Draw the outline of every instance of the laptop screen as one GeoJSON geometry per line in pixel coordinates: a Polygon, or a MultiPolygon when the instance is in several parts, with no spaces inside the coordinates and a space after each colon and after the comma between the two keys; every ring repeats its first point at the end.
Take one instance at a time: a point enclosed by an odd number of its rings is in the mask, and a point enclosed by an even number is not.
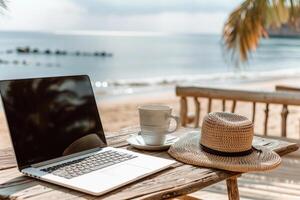
{"type": "Polygon", "coordinates": [[[0,89],[5,112],[19,168],[23,168],[36,163],[94,148],[107,146],[103,130],[90,81],[88,76],[69,76],[65,77],[40,78],[0,81],[0,89]]]}

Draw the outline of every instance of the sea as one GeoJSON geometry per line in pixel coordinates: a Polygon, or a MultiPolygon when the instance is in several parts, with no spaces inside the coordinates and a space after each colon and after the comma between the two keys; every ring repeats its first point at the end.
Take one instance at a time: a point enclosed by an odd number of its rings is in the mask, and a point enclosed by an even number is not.
{"type": "Polygon", "coordinates": [[[262,40],[257,51],[251,54],[248,62],[237,64],[226,51],[223,45],[221,35],[213,34],[185,34],[138,32],[96,31],[74,31],[36,32],[21,32],[1,31],[0,36],[0,80],[21,78],[86,74],[90,76],[97,96],[103,98],[113,98],[122,96],[155,92],[173,89],[175,85],[198,85],[202,86],[229,85],[235,85],[242,82],[281,78],[300,77],[300,38],[270,38],[262,40]],[[18,52],[17,49],[30,49],[29,53],[18,52]],[[56,52],[64,52],[64,55],[56,52]]]}

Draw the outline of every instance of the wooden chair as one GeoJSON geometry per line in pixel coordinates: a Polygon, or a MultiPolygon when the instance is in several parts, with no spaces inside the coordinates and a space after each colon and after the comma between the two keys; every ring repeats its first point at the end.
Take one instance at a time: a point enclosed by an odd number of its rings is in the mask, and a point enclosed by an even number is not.
{"type": "MultiPolygon", "coordinates": [[[[221,100],[221,110],[225,112],[227,103],[227,102],[231,102],[231,106],[229,111],[234,113],[236,111],[237,103],[240,102],[249,102],[252,106],[252,121],[255,122],[256,108],[258,103],[262,103],[265,105],[264,114],[264,130],[263,135],[267,137],[268,133],[269,108],[271,104],[276,104],[282,106],[281,115],[281,137],[285,138],[284,140],[291,140],[286,138],[287,137],[287,118],[289,113],[288,106],[300,106],[300,88],[297,88],[297,92],[299,92],[295,94],[296,88],[291,89],[290,87],[288,93],[285,86],[276,87],[276,91],[272,92],[250,91],[244,90],[222,89],[218,88],[196,87],[192,87],[176,86],[176,94],[180,99],[180,112],[181,122],[182,126],[192,126],[196,128],[200,126],[200,117],[201,109],[206,108],[207,113],[212,112],[212,104],[213,100],[221,100]],[[188,104],[188,100],[192,100],[194,109],[191,115],[190,113],[190,105],[188,104]],[[207,105],[203,105],[204,102],[199,99],[207,99],[207,105]]],[[[183,199],[193,200],[198,198],[186,196],[183,199]]],[[[233,191],[228,193],[229,195],[238,193],[233,191]]],[[[299,143],[299,139],[295,141],[294,139],[291,141],[299,143]]],[[[227,190],[230,185],[227,181],[227,190]]],[[[273,138],[277,137],[271,136],[273,138]]]]}
{"type": "Polygon", "coordinates": [[[256,103],[261,103],[265,104],[264,117],[264,130],[263,135],[267,136],[268,130],[269,110],[270,104],[282,105],[281,116],[281,137],[287,137],[287,118],[289,113],[288,106],[300,106],[300,93],[282,91],[282,90],[275,92],[269,92],[253,91],[241,90],[225,89],[202,87],[194,87],[176,86],[176,94],[180,99],[180,112],[181,122],[182,126],[187,126],[192,125],[195,127],[199,127],[200,121],[200,112],[204,105],[201,105],[200,98],[204,98],[208,99],[207,108],[207,113],[211,112],[212,106],[212,100],[218,99],[222,101],[222,111],[225,111],[225,106],[228,100],[232,102],[230,112],[235,112],[236,108],[237,102],[250,102],[252,105],[252,121],[256,120],[255,119],[256,109],[256,103]],[[189,115],[189,110],[188,99],[193,99],[195,109],[193,115],[189,115]]]}

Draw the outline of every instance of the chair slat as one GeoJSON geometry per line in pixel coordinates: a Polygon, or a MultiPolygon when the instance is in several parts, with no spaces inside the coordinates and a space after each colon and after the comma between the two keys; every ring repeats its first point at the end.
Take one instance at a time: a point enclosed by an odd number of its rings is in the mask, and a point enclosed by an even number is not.
{"type": "Polygon", "coordinates": [[[199,126],[200,115],[200,111],[201,107],[200,106],[200,102],[197,97],[194,97],[195,109],[195,128],[198,128],[199,126]]]}
{"type": "Polygon", "coordinates": [[[211,112],[212,104],[212,99],[210,97],[208,100],[208,107],[207,112],[210,113],[211,112]]]}
{"type": "Polygon", "coordinates": [[[222,101],[222,111],[224,112],[226,109],[226,100],[224,98],[222,101]]]}
{"type": "Polygon", "coordinates": [[[267,102],[265,110],[265,115],[264,130],[264,134],[266,137],[267,133],[268,122],[269,112],[269,105],[267,102]]]}
{"type": "Polygon", "coordinates": [[[253,102],[252,113],[252,121],[254,124],[255,120],[256,108],[256,102],[253,102]]]}
{"type": "Polygon", "coordinates": [[[235,111],[236,105],[236,101],[234,100],[232,101],[232,105],[231,112],[234,113],[235,111]]]}
{"type": "Polygon", "coordinates": [[[182,126],[186,126],[187,118],[188,109],[187,105],[188,107],[187,102],[187,98],[185,97],[181,97],[180,102],[180,112],[181,124],[182,126]]]}
{"type": "Polygon", "coordinates": [[[287,118],[289,111],[288,112],[288,107],[287,105],[283,105],[281,115],[282,120],[281,123],[281,135],[282,137],[286,137],[287,135],[287,118]]]}

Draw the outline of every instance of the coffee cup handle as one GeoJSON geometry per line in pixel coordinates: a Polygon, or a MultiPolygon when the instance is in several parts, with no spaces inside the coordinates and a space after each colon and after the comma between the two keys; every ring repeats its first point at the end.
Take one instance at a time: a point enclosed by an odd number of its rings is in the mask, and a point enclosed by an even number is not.
{"type": "Polygon", "coordinates": [[[175,120],[176,122],[176,126],[174,130],[168,130],[168,133],[172,133],[176,131],[176,129],[177,131],[180,125],[180,118],[177,116],[170,115],[169,117],[175,120]]]}

